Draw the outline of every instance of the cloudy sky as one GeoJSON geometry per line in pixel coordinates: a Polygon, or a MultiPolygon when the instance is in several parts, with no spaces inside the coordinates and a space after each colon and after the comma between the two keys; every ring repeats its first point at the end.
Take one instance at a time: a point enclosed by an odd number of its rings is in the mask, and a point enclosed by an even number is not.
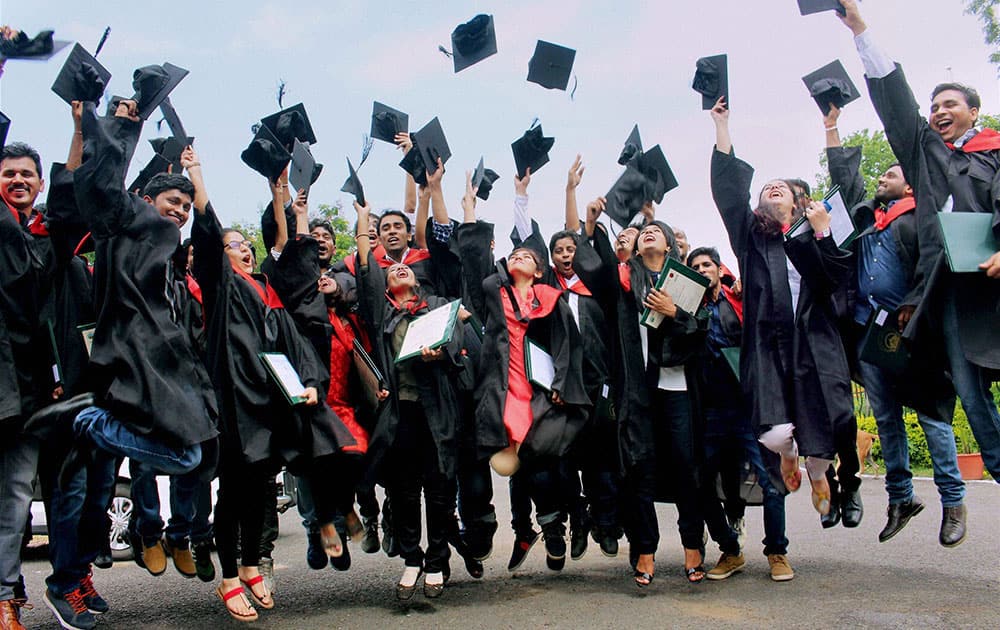
{"type": "MultiPolygon", "coordinates": [[[[690,86],[697,57],[728,53],[734,142],[738,153],[756,167],[755,191],[767,178],[796,176],[815,182],[824,136],[820,114],[799,77],[839,57],[857,84],[863,86],[863,72],[849,32],[832,13],[800,17],[794,0],[715,0],[711,2],[547,2],[516,0],[500,3],[440,1],[436,2],[196,2],[181,0],[126,11],[113,3],[35,0],[3,3],[0,21],[32,33],[46,28],[93,51],[106,25],[113,31],[100,59],[114,75],[108,93],[131,95],[131,71],[138,66],[169,61],[192,71],[171,97],[200,154],[213,203],[225,221],[254,220],[268,195],[265,181],[239,161],[254,122],[277,109],[275,94],[279,78],[287,83],[286,105],[304,101],[319,140],[312,152],[327,167],[311,193],[312,203],[351,202],[339,189],[346,176],[345,156],[357,163],[375,99],[409,113],[412,130],[438,115],[453,151],[444,185],[451,215],[459,217],[465,170],[473,168],[481,155],[502,177],[479,213],[506,233],[510,225],[514,165],[509,146],[537,118],[556,141],[550,163],[538,172],[530,185],[531,209],[547,234],[561,227],[566,171],[578,152],[588,167],[579,191],[581,212],[586,201],[606,192],[620,172],[616,159],[632,125],[638,122],[645,147],[660,143],[680,183],[658,210],[659,217],[686,229],[693,244],[728,246],[707,186],[713,125],[690,86]],[[452,29],[481,11],[495,15],[499,54],[458,74],[436,47],[449,44],[452,29]],[[575,98],[525,82],[527,64],[538,38],[577,49],[575,98]]],[[[880,44],[902,63],[922,106],[936,82],[953,79],[976,86],[983,95],[984,112],[1000,113],[996,69],[989,65],[977,20],[964,14],[962,0],[866,0],[861,7],[880,44]]],[[[14,120],[10,140],[25,140],[40,149],[45,163],[65,159],[72,127],[68,108],[49,89],[67,52],[47,63],[9,62],[0,84],[0,109],[14,120]]],[[[375,209],[402,205],[404,179],[396,149],[378,141],[360,174],[375,209]]],[[[878,124],[867,96],[847,108],[840,121],[841,134],[878,124]]],[[[132,176],[152,155],[147,143],[137,151],[132,176]]],[[[144,129],[144,138],[159,135],[152,121],[144,129]]]]}

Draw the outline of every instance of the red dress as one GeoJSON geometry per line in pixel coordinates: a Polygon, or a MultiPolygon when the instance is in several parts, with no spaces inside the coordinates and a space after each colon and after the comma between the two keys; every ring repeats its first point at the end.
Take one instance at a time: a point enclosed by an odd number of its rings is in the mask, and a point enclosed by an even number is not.
{"type": "MultiPolygon", "coordinates": [[[[353,344],[356,336],[355,327],[344,323],[334,311],[330,309],[329,318],[335,332],[331,336],[330,371],[330,383],[326,398],[327,404],[338,416],[357,442],[355,446],[345,447],[342,451],[363,454],[368,450],[368,432],[358,423],[349,386],[349,377],[353,364],[353,344]]],[[[361,344],[370,351],[370,343],[362,335],[361,344]]],[[[357,315],[349,315],[350,319],[357,315]]],[[[359,325],[357,330],[363,330],[359,325]]],[[[355,321],[355,326],[360,323],[355,321]]]]}

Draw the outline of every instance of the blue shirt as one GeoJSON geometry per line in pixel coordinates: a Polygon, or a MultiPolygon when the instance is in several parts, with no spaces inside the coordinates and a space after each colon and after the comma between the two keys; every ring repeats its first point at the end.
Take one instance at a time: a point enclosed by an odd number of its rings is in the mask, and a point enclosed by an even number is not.
{"type": "Polygon", "coordinates": [[[717,357],[721,355],[721,349],[738,345],[729,339],[722,327],[719,304],[724,298],[720,290],[718,301],[713,302],[710,297],[706,302],[705,306],[710,315],[709,324],[709,328],[707,334],[707,344],[713,355],[717,357]]]}
{"type": "Polygon", "coordinates": [[[895,239],[889,229],[871,233],[860,238],[860,253],[857,278],[857,302],[854,316],[857,323],[866,324],[871,313],[877,305],[893,311],[898,309],[910,289],[905,271],[902,267],[897,250],[895,239]]]}

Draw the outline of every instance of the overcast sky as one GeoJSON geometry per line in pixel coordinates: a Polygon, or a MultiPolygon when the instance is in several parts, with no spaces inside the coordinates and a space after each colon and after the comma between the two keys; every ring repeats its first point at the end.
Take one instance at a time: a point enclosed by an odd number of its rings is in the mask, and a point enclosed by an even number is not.
{"type": "MultiPolygon", "coordinates": [[[[54,28],[58,39],[77,40],[92,53],[106,25],[113,31],[100,59],[114,75],[107,94],[130,95],[133,68],[168,61],[192,71],[171,97],[200,155],[211,198],[223,221],[255,221],[268,195],[265,181],[238,159],[251,137],[251,124],[278,109],[275,94],[279,78],[287,83],[286,105],[304,101],[319,140],[312,152],[327,167],[310,194],[312,203],[351,202],[339,189],[347,175],[345,156],[357,163],[375,99],[409,113],[411,131],[438,115],[453,151],[443,186],[451,215],[460,219],[464,174],[484,154],[487,165],[502,174],[488,203],[480,202],[480,217],[497,223],[499,235],[510,231],[514,165],[509,146],[537,117],[555,142],[550,162],[532,178],[530,207],[546,234],[562,227],[565,175],[578,151],[588,168],[579,191],[581,213],[587,200],[606,193],[619,174],[618,155],[632,124],[639,123],[645,148],[660,143],[680,183],[658,210],[658,218],[686,229],[693,245],[719,245],[727,258],[729,248],[708,188],[708,165],[715,131],[691,84],[697,57],[728,53],[733,136],[737,153],[757,168],[753,194],[767,178],[796,176],[815,182],[824,138],[821,116],[800,77],[839,57],[866,96],[846,108],[840,122],[841,134],[879,126],[863,86],[863,72],[849,32],[832,13],[800,17],[794,0],[683,2],[453,2],[196,2],[180,0],[127,10],[113,3],[34,0],[3,3],[0,21],[31,33],[54,28]],[[457,74],[437,46],[450,46],[450,31],[480,12],[494,14],[500,53],[457,74]],[[527,64],[538,38],[577,49],[575,98],[526,82],[527,64]]],[[[978,21],[964,14],[962,0],[866,0],[861,8],[878,41],[904,68],[925,114],[931,88],[942,80],[958,80],[979,88],[985,112],[999,113],[996,69],[989,64],[978,21]]],[[[0,109],[14,120],[9,140],[25,140],[40,150],[45,164],[65,160],[72,127],[68,107],[49,89],[67,53],[46,62],[9,62],[0,83],[0,109]]],[[[378,141],[360,175],[374,209],[402,205],[404,176],[398,150],[378,141]]],[[[130,179],[153,154],[145,141],[136,153],[130,179]]],[[[160,135],[150,120],[142,137],[160,135]]],[[[506,239],[498,239],[498,251],[507,251],[506,239]]]]}

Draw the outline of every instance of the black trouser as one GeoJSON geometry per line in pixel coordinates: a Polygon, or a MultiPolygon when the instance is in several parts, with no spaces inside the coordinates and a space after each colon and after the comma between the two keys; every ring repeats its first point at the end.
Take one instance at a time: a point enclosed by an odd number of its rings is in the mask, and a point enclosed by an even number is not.
{"type": "Polygon", "coordinates": [[[362,517],[366,519],[377,519],[380,511],[379,505],[376,497],[374,487],[373,488],[357,492],[356,497],[359,508],[359,512],[362,517]]]}
{"type": "Polygon", "coordinates": [[[828,468],[826,473],[831,489],[831,499],[834,505],[838,504],[840,493],[853,493],[858,490],[861,484],[860,471],[860,463],[857,451],[857,424],[856,417],[852,415],[849,421],[838,423],[835,429],[834,439],[836,452],[839,460],[835,472],[833,464],[828,468]]]}
{"type": "Polygon", "coordinates": [[[599,391],[589,392],[591,399],[596,401],[587,427],[579,436],[568,457],[563,460],[563,482],[566,493],[566,510],[569,515],[572,527],[576,529],[589,519],[597,527],[610,530],[618,528],[618,495],[620,491],[619,459],[617,452],[617,424],[610,414],[611,406],[599,391]]]}
{"type": "Polygon", "coordinates": [[[338,516],[343,517],[353,510],[355,491],[362,474],[360,457],[340,454],[319,458],[313,461],[306,473],[314,505],[315,525],[320,526],[333,522],[338,516]]]}
{"type": "Polygon", "coordinates": [[[279,536],[279,522],[277,510],[277,483],[274,474],[266,482],[265,491],[268,499],[263,506],[263,521],[259,552],[259,556],[263,558],[271,558],[275,545],[276,540],[279,536]]]}
{"type": "Polygon", "coordinates": [[[518,470],[509,480],[510,505],[512,518],[511,525],[516,535],[520,538],[526,538],[533,529],[531,518],[532,508],[530,493],[530,473],[524,470],[518,470]]]}
{"type": "Polygon", "coordinates": [[[259,565],[263,528],[269,502],[274,510],[276,501],[273,490],[269,490],[269,482],[273,484],[275,471],[272,465],[264,463],[249,464],[245,462],[243,454],[225,444],[222,449],[219,467],[219,487],[214,526],[217,547],[223,578],[230,579],[238,577],[238,565],[254,567],[259,565]]]}
{"type": "Polygon", "coordinates": [[[432,437],[422,405],[417,402],[401,401],[399,405],[400,417],[395,442],[387,458],[389,465],[387,492],[391,500],[393,530],[406,566],[423,567],[427,573],[443,572],[450,556],[448,534],[455,526],[456,480],[441,473],[437,446],[432,437]],[[421,491],[423,491],[427,524],[427,552],[421,549],[421,491]]]}

